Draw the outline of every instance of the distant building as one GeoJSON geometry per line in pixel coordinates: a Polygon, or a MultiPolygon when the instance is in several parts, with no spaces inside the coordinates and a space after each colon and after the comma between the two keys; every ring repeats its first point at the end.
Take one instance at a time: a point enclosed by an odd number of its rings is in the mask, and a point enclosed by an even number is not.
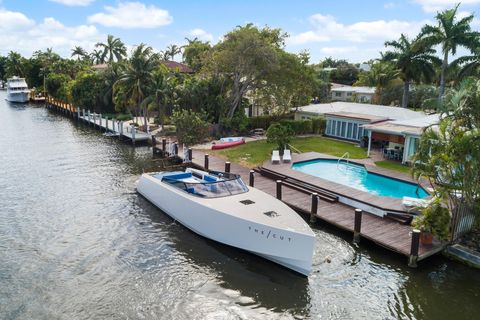
{"type": "Polygon", "coordinates": [[[160,63],[166,66],[169,70],[178,72],[183,73],[189,74],[193,74],[194,72],[190,67],[185,64],[173,61],[163,60],[165,61],[161,61],[160,63]]]}
{"type": "Polygon", "coordinates": [[[101,71],[106,69],[110,66],[106,63],[102,63],[104,64],[97,64],[92,66],[91,68],[95,71],[101,71]]]}
{"type": "Polygon", "coordinates": [[[332,83],[331,92],[331,100],[334,101],[359,102],[364,103],[371,103],[376,90],[375,87],[353,86],[343,85],[332,83]]]}

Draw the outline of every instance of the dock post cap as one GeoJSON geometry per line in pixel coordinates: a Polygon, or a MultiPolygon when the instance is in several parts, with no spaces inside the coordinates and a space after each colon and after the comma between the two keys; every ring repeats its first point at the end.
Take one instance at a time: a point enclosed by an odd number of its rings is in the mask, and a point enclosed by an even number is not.
{"type": "Polygon", "coordinates": [[[412,235],[414,233],[419,233],[417,234],[421,233],[421,230],[417,229],[413,229],[412,231],[412,235]]]}
{"type": "Polygon", "coordinates": [[[361,212],[364,210],[356,208],[355,211],[356,212],[361,212]]]}

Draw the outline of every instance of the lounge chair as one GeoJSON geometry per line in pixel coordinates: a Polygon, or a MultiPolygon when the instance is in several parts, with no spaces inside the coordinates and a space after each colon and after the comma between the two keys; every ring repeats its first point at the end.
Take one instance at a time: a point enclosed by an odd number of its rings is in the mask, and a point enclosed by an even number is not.
{"type": "Polygon", "coordinates": [[[283,162],[290,162],[292,160],[291,155],[291,153],[289,149],[285,149],[284,151],[283,158],[283,162]]]}
{"type": "Polygon", "coordinates": [[[272,163],[278,163],[280,162],[280,158],[279,151],[277,150],[273,150],[271,160],[272,163]]]}
{"type": "Polygon", "coordinates": [[[406,209],[410,209],[421,208],[428,206],[431,200],[429,199],[421,199],[410,197],[404,196],[402,199],[402,204],[406,209]]]}

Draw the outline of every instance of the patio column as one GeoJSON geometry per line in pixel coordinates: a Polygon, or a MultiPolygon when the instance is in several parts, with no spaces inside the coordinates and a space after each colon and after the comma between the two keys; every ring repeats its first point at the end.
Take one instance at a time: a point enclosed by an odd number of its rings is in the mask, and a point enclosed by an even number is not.
{"type": "Polygon", "coordinates": [[[370,130],[368,130],[368,143],[367,156],[370,156],[371,145],[372,131],[370,130]]]}

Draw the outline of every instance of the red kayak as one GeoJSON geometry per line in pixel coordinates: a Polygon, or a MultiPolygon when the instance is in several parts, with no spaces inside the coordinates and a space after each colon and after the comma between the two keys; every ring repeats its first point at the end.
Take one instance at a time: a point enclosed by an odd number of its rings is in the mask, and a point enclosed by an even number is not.
{"type": "Polygon", "coordinates": [[[216,150],[229,148],[232,147],[246,143],[244,139],[241,139],[236,141],[223,142],[217,143],[212,145],[212,150],[216,150]]]}

